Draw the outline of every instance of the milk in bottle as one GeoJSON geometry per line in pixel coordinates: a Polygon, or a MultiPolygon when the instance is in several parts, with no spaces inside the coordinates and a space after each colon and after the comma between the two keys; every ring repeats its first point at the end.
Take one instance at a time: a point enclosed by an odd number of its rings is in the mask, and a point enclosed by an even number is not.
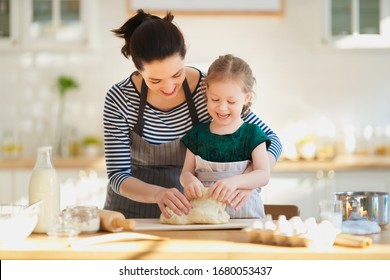
{"type": "Polygon", "coordinates": [[[37,150],[37,156],[35,165],[30,179],[29,188],[29,203],[31,204],[41,199],[42,201],[41,209],[37,225],[34,230],[35,233],[45,233],[56,223],[60,208],[60,188],[55,168],[53,167],[52,160],[52,147],[48,146],[46,147],[39,147],[37,150]]]}

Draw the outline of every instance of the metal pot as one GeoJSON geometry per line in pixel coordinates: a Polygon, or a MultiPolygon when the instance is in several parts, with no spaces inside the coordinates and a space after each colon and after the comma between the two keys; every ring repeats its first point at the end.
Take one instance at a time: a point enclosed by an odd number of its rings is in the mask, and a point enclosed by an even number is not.
{"type": "Polygon", "coordinates": [[[385,227],[389,221],[389,193],[383,192],[335,192],[335,199],[343,201],[343,220],[353,219],[361,217],[364,217],[371,221],[377,222],[381,227],[385,227]]]}

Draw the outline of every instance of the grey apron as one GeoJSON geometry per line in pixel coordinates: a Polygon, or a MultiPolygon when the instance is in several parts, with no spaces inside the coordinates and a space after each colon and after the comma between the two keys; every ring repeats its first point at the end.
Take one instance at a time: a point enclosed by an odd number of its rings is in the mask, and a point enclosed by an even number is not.
{"type": "MultiPolygon", "coordinates": [[[[197,177],[203,184],[207,188],[212,186],[217,180],[244,173],[250,162],[249,160],[234,162],[213,162],[202,159],[200,156],[195,156],[196,163],[195,172],[197,177]]],[[[265,216],[263,203],[260,194],[261,189],[254,189],[249,199],[241,209],[237,211],[229,207],[226,210],[230,217],[231,218],[264,218],[265,216]]]]}
{"type": "MultiPolygon", "coordinates": [[[[132,155],[132,176],[141,180],[147,183],[154,184],[167,188],[176,188],[183,193],[183,188],[179,181],[180,174],[183,166],[186,150],[184,145],[178,138],[174,141],[157,145],[151,144],[142,138],[144,123],[144,111],[147,101],[147,96],[148,88],[143,80],[141,88],[140,105],[137,124],[131,132],[130,146],[132,155]]],[[[104,209],[112,210],[120,212],[124,214],[126,218],[159,218],[161,213],[160,209],[156,203],[142,203],[129,199],[114,192],[110,184],[108,184],[105,204],[104,209]]],[[[194,102],[186,79],[184,80],[183,87],[193,125],[199,122],[194,102]]]]}

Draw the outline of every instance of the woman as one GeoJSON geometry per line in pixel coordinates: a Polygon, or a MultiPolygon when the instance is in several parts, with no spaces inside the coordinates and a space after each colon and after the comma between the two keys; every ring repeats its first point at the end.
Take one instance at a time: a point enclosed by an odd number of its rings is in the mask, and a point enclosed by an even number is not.
{"type": "MultiPolygon", "coordinates": [[[[178,215],[186,214],[191,210],[191,205],[184,195],[179,179],[186,149],[179,139],[197,123],[209,121],[204,93],[205,87],[204,74],[196,68],[186,67],[184,61],[186,50],[183,34],[172,22],[174,16],[169,12],[163,19],[138,9],[136,15],[128,20],[124,25],[113,31],[118,37],[125,39],[125,44],[122,48],[122,54],[127,58],[131,57],[137,71],[122,81],[112,86],[106,95],[103,118],[104,123],[105,155],[109,184],[104,208],[121,212],[128,218],[158,218],[161,212],[165,217],[171,217],[165,208],[169,208],[178,215]]],[[[256,124],[262,128],[272,142],[267,152],[272,167],[281,153],[281,145],[277,136],[252,112],[245,117],[244,121],[256,124]]]]}

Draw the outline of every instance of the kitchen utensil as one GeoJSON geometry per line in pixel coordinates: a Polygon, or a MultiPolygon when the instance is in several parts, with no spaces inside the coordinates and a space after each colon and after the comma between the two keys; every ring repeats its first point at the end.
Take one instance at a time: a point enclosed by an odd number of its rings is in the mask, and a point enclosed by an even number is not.
{"type": "Polygon", "coordinates": [[[361,219],[361,218],[376,222],[383,228],[388,224],[389,220],[389,193],[383,192],[373,192],[367,191],[365,192],[336,192],[335,195],[336,200],[341,200],[343,203],[343,220],[355,219],[361,219]]]}
{"type": "Polygon", "coordinates": [[[339,232],[341,231],[342,221],[342,213],[343,215],[342,202],[339,200],[321,200],[319,203],[320,213],[320,217],[321,221],[327,220],[327,221],[331,222],[334,226],[339,232]]]}
{"type": "MultiPolygon", "coordinates": [[[[41,205],[44,202],[41,200],[39,200],[31,204],[22,210],[25,212],[36,211],[37,211],[37,207],[41,205]]],[[[39,212],[39,209],[38,210],[39,212]]]]}
{"type": "Polygon", "coordinates": [[[230,219],[229,223],[223,224],[194,224],[180,225],[162,224],[160,219],[150,219],[144,218],[146,219],[134,219],[135,225],[134,231],[169,231],[192,230],[209,230],[232,229],[241,229],[250,226],[256,219],[230,219]]]}
{"type": "Polygon", "coordinates": [[[30,205],[34,207],[27,209],[27,205],[0,205],[0,243],[2,242],[6,243],[20,241],[24,239],[30,235],[34,229],[37,224],[40,210],[36,205],[30,205]]]}
{"type": "Polygon", "coordinates": [[[79,235],[80,234],[80,230],[77,224],[77,226],[76,226],[73,218],[69,208],[66,208],[58,215],[56,223],[51,227],[48,229],[47,234],[52,238],[73,238],[79,235]]]}
{"type": "Polygon", "coordinates": [[[346,234],[338,234],[335,241],[335,245],[348,247],[361,248],[365,248],[371,246],[373,242],[371,238],[370,237],[362,236],[358,236],[346,234]]]}
{"type": "Polygon", "coordinates": [[[93,233],[97,232],[100,228],[100,218],[99,209],[95,206],[75,206],[71,207],[67,207],[64,211],[67,211],[70,216],[73,224],[79,229],[81,233],[93,233]]]}
{"type": "Polygon", "coordinates": [[[104,209],[99,211],[100,219],[101,229],[104,230],[112,232],[118,232],[124,230],[131,231],[134,229],[136,222],[132,219],[126,219],[124,215],[122,213],[110,210],[106,210],[104,209]]]}
{"type": "Polygon", "coordinates": [[[167,240],[167,238],[152,235],[139,233],[129,232],[121,232],[117,233],[113,233],[90,237],[83,238],[76,240],[71,240],[69,246],[72,247],[77,247],[93,245],[103,243],[104,243],[129,240],[130,241],[145,240],[160,241],[167,240]]]}

